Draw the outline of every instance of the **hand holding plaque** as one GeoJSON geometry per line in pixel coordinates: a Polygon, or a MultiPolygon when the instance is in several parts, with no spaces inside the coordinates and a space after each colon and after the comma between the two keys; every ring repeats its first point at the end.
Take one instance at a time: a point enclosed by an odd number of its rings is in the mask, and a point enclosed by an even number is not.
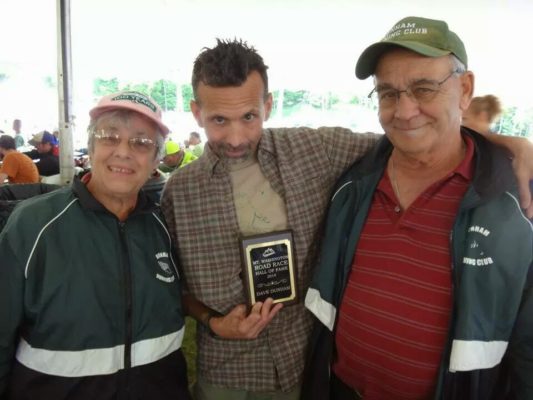
{"type": "Polygon", "coordinates": [[[280,303],[274,305],[272,299],[267,299],[264,303],[256,302],[253,306],[249,308],[242,304],[237,305],[225,315],[220,317],[211,318],[209,327],[213,336],[229,339],[255,339],[271,321],[284,305],[280,303]]]}
{"type": "Polygon", "coordinates": [[[295,302],[297,297],[296,282],[296,271],[292,231],[279,231],[265,234],[241,238],[241,251],[243,267],[244,279],[249,305],[253,305],[258,301],[263,301],[270,297],[277,303],[289,304],[295,302]]]}

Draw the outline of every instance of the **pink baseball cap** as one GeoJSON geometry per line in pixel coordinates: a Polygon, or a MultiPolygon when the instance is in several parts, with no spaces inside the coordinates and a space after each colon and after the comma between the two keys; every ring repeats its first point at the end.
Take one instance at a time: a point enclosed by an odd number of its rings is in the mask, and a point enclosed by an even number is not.
{"type": "Polygon", "coordinates": [[[124,91],[102,97],[96,106],[90,110],[89,114],[91,118],[95,118],[105,112],[118,109],[128,109],[139,113],[145,116],[157,124],[164,136],[169,133],[169,129],[162,121],[162,113],[160,108],[152,98],[139,92],[133,91],[124,91]]]}

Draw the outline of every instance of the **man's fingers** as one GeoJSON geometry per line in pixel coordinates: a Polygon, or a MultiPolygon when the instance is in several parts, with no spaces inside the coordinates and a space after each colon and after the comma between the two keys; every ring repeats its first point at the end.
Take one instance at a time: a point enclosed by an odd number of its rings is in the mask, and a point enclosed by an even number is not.
{"type": "Polygon", "coordinates": [[[525,211],[527,218],[532,219],[533,217],[533,202],[531,203],[530,203],[529,207],[526,208],[525,211]]]}
{"type": "Polygon", "coordinates": [[[245,305],[241,304],[236,306],[225,315],[220,317],[216,317],[212,318],[210,324],[212,329],[215,333],[221,337],[236,339],[239,338],[240,324],[246,317],[247,310],[245,305]]]}
{"type": "Polygon", "coordinates": [[[531,200],[531,196],[529,186],[530,185],[524,186],[523,182],[518,182],[519,184],[519,190],[520,202],[521,208],[526,209],[532,204],[530,204],[531,200]]]}
{"type": "Polygon", "coordinates": [[[532,187],[529,175],[525,176],[523,173],[517,176],[519,188],[520,205],[525,211],[527,217],[531,219],[533,216],[533,207],[531,195],[531,191],[532,187]]]}
{"type": "Polygon", "coordinates": [[[280,302],[274,306],[272,298],[268,298],[263,304],[260,311],[260,319],[255,323],[254,330],[256,330],[256,336],[267,326],[283,306],[280,302]]]}
{"type": "Polygon", "coordinates": [[[280,304],[273,305],[273,299],[268,299],[264,302],[258,302],[253,305],[249,313],[246,305],[242,304],[236,306],[223,317],[216,317],[212,319],[211,324],[212,328],[219,336],[230,339],[255,339],[283,306],[280,304]]]}
{"type": "Polygon", "coordinates": [[[283,308],[283,304],[282,303],[278,303],[271,309],[270,314],[270,319],[271,319],[283,308]]]}
{"type": "Polygon", "coordinates": [[[271,298],[267,298],[263,304],[262,308],[261,309],[261,319],[268,319],[268,316],[273,303],[273,299],[271,298]]]}
{"type": "Polygon", "coordinates": [[[239,331],[249,339],[256,338],[278,312],[282,308],[282,304],[273,305],[273,300],[270,298],[262,302],[258,302],[253,305],[248,316],[242,322],[239,331]]]}
{"type": "Polygon", "coordinates": [[[237,317],[242,316],[246,316],[246,306],[243,304],[242,304],[235,306],[230,312],[232,315],[237,317]]]}
{"type": "Polygon", "coordinates": [[[260,315],[261,311],[263,307],[263,302],[256,302],[252,307],[250,311],[250,315],[260,315]]]}
{"type": "Polygon", "coordinates": [[[264,303],[262,308],[261,311],[262,316],[261,320],[266,322],[267,323],[271,321],[272,319],[282,307],[281,303],[274,305],[273,300],[272,298],[268,298],[264,303]]]}
{"type": "Polygon", "coordinates": [[[532,187],[533,173],[531,164],[531,157],[521,157],[517,158],[515,157],[512,162],[513,167],[516,176],[519,189],[520,205],[525,211],[528,218],[532,218],[532,195],[533,185],[532,187]]]}

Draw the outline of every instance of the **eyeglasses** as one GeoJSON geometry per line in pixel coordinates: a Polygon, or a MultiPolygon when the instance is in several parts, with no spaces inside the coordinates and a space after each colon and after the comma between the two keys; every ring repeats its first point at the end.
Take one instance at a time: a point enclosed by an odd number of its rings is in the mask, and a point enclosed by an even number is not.
{"type": "Polygon", "coordinates": [[[377,102],[381,108],[386,108],[396,106],[400,98],[401,93],[406,93],[406,95],[419,104],[428,103],[432,101],[439,92],[442,85],[451,77],[455,74],[462,71],[455,69],[441,81],[423,80],[411,84],[404,90],[399,90],[392,88],[383,88],[375,87],[368,96],[370,98],[377,102]]]}
{"type": "MultiPolygon", "coordinates": [[[[143,154],[149,153],[158,146],[155,141],[149,138],[143,137],[132,137],[127,139],[130,149],[135,152],[143,154]]],[[[103,130],[98,130],[93,135],[99,144],[110,147],[115,147],[119,145],[123,138],[117,133],[110,132],[103,130]]]]}

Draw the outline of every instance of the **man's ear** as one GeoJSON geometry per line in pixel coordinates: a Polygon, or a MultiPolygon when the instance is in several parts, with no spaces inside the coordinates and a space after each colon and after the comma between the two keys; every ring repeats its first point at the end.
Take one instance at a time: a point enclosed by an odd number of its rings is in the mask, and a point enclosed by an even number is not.
{"type": "Polygon", "coordinates": [[[462,92],[460,102],[460,108],[463,112],[468,109],[470,103],[473,96],[475,80],[474,74],[470,71],[466,71],[465,73],[460,76],[462,92]]]}
{"type": "Polygon", "coordinates": [[[270,116],[270,115],[272,108],[273,103],[272,94],[270,93],[268,93],[265,100],[264,105],[265,115],[264,119],[266,122],[270,116]]]}
{"type": "Polygon", "coordinates": [[[202,122],[201,115],[201,108],[199,104],[194,100],[191,100],[190,103],[190,108],[193,115],[196,120],[198,125],[203,128],[204,127],[202,122]]]}

